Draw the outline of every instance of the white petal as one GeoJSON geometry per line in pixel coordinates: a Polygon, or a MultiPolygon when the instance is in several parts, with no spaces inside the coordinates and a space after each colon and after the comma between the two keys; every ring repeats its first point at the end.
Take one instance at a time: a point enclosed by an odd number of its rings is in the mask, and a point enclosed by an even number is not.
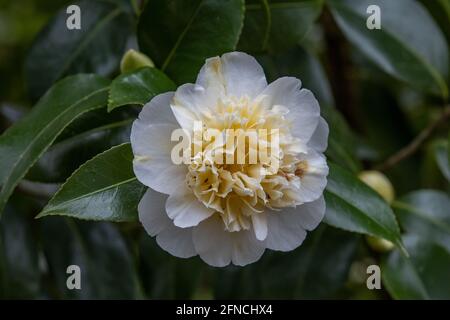
{"type": "Polygon", "coordinates": [[[299,158],[307,162],[307,168],[304,174],[300,178],[301,183],[300,188],[298,195],[298,200],[304,203],[313,201],[317,199],[322,195],[325,188],[327,184],[327,177],[329,169],[324,155],[317,152],[312,149],[309,149],[307,154],[301,154],[299,158]]]}
{"type": "Polygon", "coordinates": [[[231,52],[223,55],[219,58],[217,57],[208,59],[198,75],[197,83],[207,89],[213,91],[217,94],[220,92],[225,92],[225,94],[237,97],[241,97],[246,95],[251,98],[255,97],[268,85],[262,68],[256,60],[251,56],[245,53],[239,52],[231,52]]]}
{"type": "Polygon", "coordinates": [[[167,195],[156,192],[151,189],[147,189],[144,195],[141,199],[138,206],[138,211],[139,219],[142,224],[147,232],[151,237],[155,236],[172,225],[174,224],[167,215],[165,211],[165,204],[167,199],[167,195]]]}
{"type": "Polygon", "coordinates": [[[306,236],[306,230],[314,230],[322,220],[325,213],[325,202],[322,196],[318,200],[300,205],[293,208],[284,208],[281,212],[271,211],[267,213],[268,225],[268,235],[266,239],[266,245],[268,249],[283,251],[290,251],[301,245],[306,236]]]}
{"type": "Polygon", "coordinates": [[[319,152],[323,152],[327,149],[328,143],[329,128],[327,122],[321,117],[320,116],[319,122],[311,138],[308,143],[308,146],[319,152]]]}
{"type": "Polygon", "coordinates": [[[306,232],[296,215],[285,211],[271,211],[267,213],[268,229],[268,234],[266,240],[266,247],[273,250],[284,251],[290,251],[301,245],[306,236],[306,232]]]}
{"type": "Polygon", "coordinates": [[[184,84],[178,88],[171,102],[171,108],[180,126],[190,132],[193,131],[194,121],[201,121],[204,115],[209,116],[211,113],[211,108],[214,107],[217,101],[215,97],[209,94],[202,86],[194,84],[184,84]]]}
{"type": "Polygon", "coordinates": [[[320,108],[318,103],[314,96],[309,90],[305,89],[300,90],[301,84],[300,80],[292,77],[282,77],[268,85],[266,89],[260,95],[264,96],[263,103],[270,108],[277,105],[285,107],[290,110],[286,116],[291,122],[292,127],[291,131],[294,136],[300,138],[305,144],[309,141],[315,130],[318,124],[320,115],[320,108]]]}
{"type": "Polygon", "coordinates": [[[139,115],[139,119],[141,123],[145,126],[153,124],[172,124],[176,126],[178,125],[177,121],[170,107],[170,103],[174,95],[174,92],[168,92],[155,96],[149,103],[145,104],[141,111],[139,115]]]}
{"type": "Polygon", "coordinates": [[[193,228],[181,228],[177,227],[172,224],[172,225],[157,235],[156,240],[159,246],[166,251],[173,255],[177,257],[184,258],[188,258],[197,255],[193,242],[192,235],[193,228]]]}
{"type": "Polygon", "coordinates": [[[183,258],[191,257],[197,255],[193,245],[192,236],[192,228],[179,228],[174,225],[172,220],[167,215],[165,211],[165,206],[167,195],[162,194],[152,190],[153,189],[147,189],[138,206],[139,220],[143,224],[144,228],[150,236],[156,236],[156,240],[159,246],[166,251],[175,256],[183,258]]]}
{"type": "Polygon", "coordinates": [[[202,221],[210,217],[214,212],[214,210],[206,207],[193,193],[189,188],[179,186],[177,192],[170,195],[166,203],[166,210],[168,215],[176,226],[183,228],[197,226],[202,221]]]}
{"type": "Polygon", "coordinates": [[[261,213],[253,214],[251,215],[253,228],[254,230],[255,235],[258,240],[262,241],[266,238],[268,230],[267,225],[267,221],[266,214],[267,213],[263,212],[261,213]]]}
{"type": "Polygon", "coordinates": [[[193,235],[194,245],[199,256],[207,263],[213,266],[220,267],[226,266],[231,262],[236,265],[243,266],[256,261],[261,257],[264,252],[265,248],[264,242],[257,240],[253,231],[249,230],[234,232],[229,232],[224,229],[223,220],[217,215],[215,215],[204,221],[194,228],[193,235]]]}
{"type": "Polygon", "coordinates": [[[178,128],[174,125],[164,124],[158,124],[147,126],[142,125],[141,120],[136,120],[133,124],[131,134],[131,142],[134,155],[133,168],[136,176],[141,183],[159,192],[170,194],[180,186],[185,183],[186,172],[187,168],[183,165],[176,165],[172,162],[171,155],[171,151],[173,147],[177,142],[171,142],[171,132],[178,128]]]}

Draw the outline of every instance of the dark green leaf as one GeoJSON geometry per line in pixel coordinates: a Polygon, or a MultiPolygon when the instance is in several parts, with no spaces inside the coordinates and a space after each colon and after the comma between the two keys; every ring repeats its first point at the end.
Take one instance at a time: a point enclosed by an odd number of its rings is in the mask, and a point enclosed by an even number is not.
{"type": "Polygon", "coordinates": [[[265,50],[272,52],[280,51],[299,44],[306,33],[311,27],[320,14],[323,6],[323,0],[276,0],[272,1],[262,0],[253,0],[246,3],[246,12],[242,34],[238,45],[238,49],[243,51],[258,52],[265,50]]]}
{"type": "Polygon", "coordinates": [[[175,85],[165,74],[154,68],[144,68],[123,74],[113,80],[110,88],[108,104],[108,110],[110,111],[118,107],[129,104],[136,104],[143,105],[151,100],[155,95],[176,89],[175,85]]]}
{"type": "Polygon", "coordinates": [[[420,190],[409,193],[394,202],[393,206],[402,227],[408,233],[420,235],[424,239],[431,240],[450,250],[450,197],[443,192],[432,190],[420,190]]]}
{"type": "Polygon", "coordinates": [[[35,239],[33,237],[30,220],[32,219],[26,215],[23,207],[13,204],[7,206],[5,212],[3,219],[0,223],[0,274],[0,297],[11,299],[29,299],[38,298],[40,286],[40,272],[38,262],[38,250],[35,239]]]}
{"type": "Polygon", "coordinates": [[[336,295],[347,279],[349,269],[355,254],[359,237],[337,229],[322,225],[316,230],[309,234],[303,244],[293,252],[284,253],[267,251],[261,261],[244,268],[231,267],[215,271],[215,299],[264,299],[269,298],[294,299],[314,299],[329,298],[336,295]]]}
{"type": "Polygon", "coordinates": [[[43,247],[55,285],[55,291],[59,298],[70,299],[135,299],[141,297],[136,271],[131,254],[123,238],[114,225],[106,223],[77,221],[53,217],[42,221],[41,236],[43,243],[43,247]],[[69,275],[66,271],[69,265],[76,265],[80,267],[81,273],[81,290],[69,290],[65,284],[69,275]]]}
{"type": "Polygon", "coordinates": [[[68,216],[81,219],[111,221],[129,221],[137,219],[137,205],[145,190],[144,186],[138,182],[133,172],[132,163],[133,156],[130,143],[117,146],[91,159],[74,172],[37,217],[56,215],[68,216]]]}
{"type": "Polygon", "coordinates": [[[447,97],[448,89],[443,77],[447,77],[448,69],[448,51],[445,39],[441,32],[425,9],[418,2],[411,0],[362,0],[358,1],[346,0],[328,0],[332,12],[338,24],[349,40],[377,65],[387,73],[407,83],[420,89],[447,97]],[[365,13],[369,5],[379,5],[381,13],[381,29],[369,30],[366,25],[366,21],[370,14],[365,13]]]}
{"type": "Polygon", "coordinates": [[[414,235],[407,235],[402,239],[410,255],[409,259],[402,255],[396,250],[390,253],[388,257],[384,259],[381,270],[383,282],[386,287],[394,299],[450,299],[450,273],[448,272],[450,264],[450,252],[438,245],[432,242],[414,235]]]}
{"type": "Polygon", "coordinates": [[[63,182],[81,165],[98,154],[107,150],[114,146],[127,142],[129,142],[132,119],[126,119],[109,123],[66,138],[62,140],[55,142],[30,170],[26,176],[27,180],[43,182],[48,183],[63,182]]]}
{"type": "Polygon", "coordinates": [[[31,167],[67,125],[80,115],[90,110],[101,107],[106,105],[109,81],[96,75],[78,75],[64,79],[53,86],[40,100],[30,113],[16,124],[8,129],[0,138],[0,161],[2,165],[0,173],[0,184],[2,188],[0,192],[0,213],[2,212],[5,204],[15,187],[31,167]]]}
{"type": "Polygon", "coordinates": [[[140,17],[138,28],[138,40],[141,50],[149,56],[161,70],[168,74],[171,79],[178,83],[193,82],[200,68],[204,63],[206,58],[218,55],[233,50],[237,44],[243,23],[244,13],[244,5],[243,0],[149,0],[140,17]]]}
{"type": "Polygon", "coordinates": [[[102,75],[109,75],[117,69],[121,58],[125,50],[127,40],[132,33],[133,25],[133,19],[129,12],[130,8],[121,1],[87,0],[72,3],[79,6],[81,11],[81,30],[69,30],[65,24],[69,16],[66,12],[67,6],[63,7],[41,32],[36,39],[27,58],[25,70],[29,89],[32,97],[38,98],[57,80],[68,75],[78,73],[96,73],[102,75]]]}
{"type": "Polygon", "coordinates": [[[399,229],[394,215],[388,204],[372,189],[359,180],[358,178],[345,170],[334,164],[330,164],[330,172],[325,194],[326,204],[327,208],[325,218],[325,222],[333,226],[346,230],[370,235],[386,239],[394,243],[401,248],[403,247],[401,242],[399,229]]]}

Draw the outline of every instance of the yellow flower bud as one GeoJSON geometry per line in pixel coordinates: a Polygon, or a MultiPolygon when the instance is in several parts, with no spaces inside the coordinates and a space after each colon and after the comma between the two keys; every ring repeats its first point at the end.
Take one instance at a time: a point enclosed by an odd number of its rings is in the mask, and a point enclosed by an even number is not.
{"type": "Polygon", "coordinates": [[[120,65],[121,74],[122,73],[123,73],[135,70],[139,68],[147,66],[150,67],[154,67],[154,63],[153,62],[149,57],[142,53],[131,49],[126,52],[122,58],[120,65]]]}
{"type": "Polygon", "coordinates": [[[362,171],[359,175],[359,179],[369,186],[382,196],[387,203],[391,203],[395,198],[395,194],[394,189],[388,178],[383,174],[380,171],[362,171]]]}
{"type": "Polygon", "coordinates": [[[387,252],[393,249],[394,248],[394,244],[386,239],[369,236],[366,236],[366,240],[370,248],[378,252],[387,252]]]}

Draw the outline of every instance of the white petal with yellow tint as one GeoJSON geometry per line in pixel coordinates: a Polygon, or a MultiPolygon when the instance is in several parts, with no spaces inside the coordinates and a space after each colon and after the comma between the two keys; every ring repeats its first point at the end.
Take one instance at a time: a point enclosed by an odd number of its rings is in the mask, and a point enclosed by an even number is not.
{"type": "Polygon", "coordinates": [[[300,175],[300,187],[298,193],[298,200],[304,203],[313,201],[317,199],[322,195],[325,188],[327,184],[327,177],[329,170],[326,160],[324,155],[313,150],[314,149],[309,149],[307,154],[302,154],[299,156],[300,160],[306,164],[303,171],[300,175]]]}
{"type": "Polygon", "coordinates": [[[251,215],[253,227],[253,230],[257,239],[260,241],[262,241],[266,239],[268,231],[267,220],[266,213],[264,212],[260,212],[262,213],[256,213],[251,215]]]}
{"type": "Polygon", "coordinates": [[[134,155],[133,164],[134,173],[139,181],[145,185],[159,192],[170,194],[184,182],[186,176],[187,168],[181,165],[176,165],[172,162],[171,155],[171,151],[176,142],[170,142],[172,131],[178,128],[171,124],[156,124],[148,126],[144,126],[139,122],[133,122],[131,133],[131,143],[134,155]]]}
{"type": "Polygon", "coordinates": [[[177,190],[168,197],[166,204],[166,209],[168,216],[172,219],[175,226],[183,228],[197,226],[202,221],[210,217],[214,212],[214,210],[206,207],[194,194],[191,189],[187,189],[185,182],[177,187],[177,190]]]}
{"type": "Polygon", "coordinates": [[[263,91],[267,84],[266,78],[262,68],[255,58],[245,53],[239,52],[230,52],[218,57],[208,59],[200,71],[197,79],[197,83],[207,89],[211,89],[215,92],[221,92],[220,86],[223,86],[225,94],[239,98],[245,96],[253,98],[263,91]]]}

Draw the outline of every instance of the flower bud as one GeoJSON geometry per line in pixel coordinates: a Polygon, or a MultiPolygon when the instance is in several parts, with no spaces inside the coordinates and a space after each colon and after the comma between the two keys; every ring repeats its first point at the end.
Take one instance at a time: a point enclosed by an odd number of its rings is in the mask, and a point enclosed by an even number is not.
{"type": "Polygon", "coordinates": [[[385,175],[378,171],[362,171],[359,175],[359,179],[369,186],[382,196],[387,203],[391,203],[395,198],[395,194],[394,189],[388,178],[385,175]]]}
{"type": "Polygon", "coordinates": [[[369,236],[366,236],[366,240],[370,248],[377,252],[381,252],[381,253],[390,251],[394,248],[394,244],[386,239],[369,236]]]}
{"type": "Polygon", "coordinates": [[[120,65],[121,74],[122,73],[129,72],[145,66],[151,67],[155,67],[153,62],[149,57],[142,53],[131,49],[126,52],[122,58],[120,65]]]}

